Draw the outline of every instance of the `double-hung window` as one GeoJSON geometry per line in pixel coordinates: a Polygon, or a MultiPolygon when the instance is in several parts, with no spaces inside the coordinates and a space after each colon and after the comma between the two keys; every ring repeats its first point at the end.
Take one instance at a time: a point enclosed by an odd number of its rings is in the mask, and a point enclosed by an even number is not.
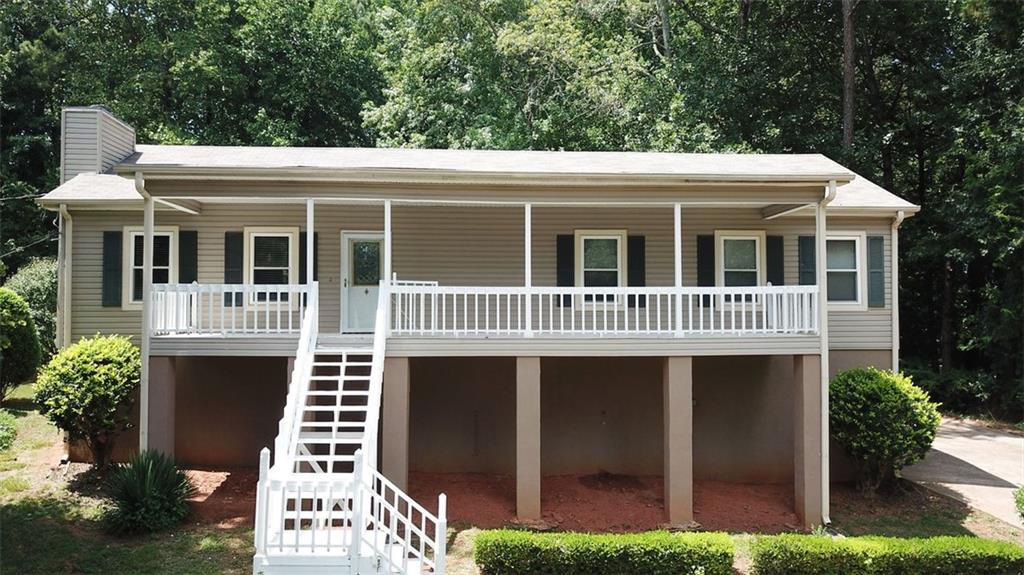
{"type": "MultiPolygon", "coordinates": [[[[144,278],[144,249],[145,235],[142,227],[126,227],[124,231],[124,268],[129,273],[123,274],[122,299],[122,308],[127,309],[141,309],[143,300],[144,278]]],[[[156,285],[177,282],[177,268],[176,245],[177,227],[155,227],[153,234],[153,254],[152,283],[156,285]]]]}
{"type": "Polygon", "coordinates": [[[746,287],[763,285],[765,281],[765,233],[761,231],[716,231],[716,268],[717,285],[724,286],[746,287]]]}
{"type": "MultiPolygon", "coordinates": [[[[246,283],[262,285],[284,285],[297,283],[298,233],[297,228],[246,228],[246,283]]],[[[287,293],[270,292],[256,292],[253,298],[253,302],[287,301],[287,293]]]]}
{"type": "MultiPolygon", "coordinates": [[[[583,287],[620,287],[625,285],[626,275],[626,230],[577,230],[575,237],[576,241],[576,285],[583,287]]],[[[585,294],[583,302],[596,302],[615,301],[615,294],[585,294]]]]}
{"type": "Polygon", "coordinates": [[[826,262],[828,303],[834,307],[865,307],[866,279],[864,272],[864,256],[865,234],[854,232],[852,233],[830,233],[826,241],[826,262]]]}

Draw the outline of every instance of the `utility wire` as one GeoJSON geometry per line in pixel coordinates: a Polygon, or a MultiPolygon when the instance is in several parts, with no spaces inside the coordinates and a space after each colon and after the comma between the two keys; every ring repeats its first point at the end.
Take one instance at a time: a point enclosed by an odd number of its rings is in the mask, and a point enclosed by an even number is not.
{"type": "Polygon", "coordinates": [[[18,253],[35,245],[42,243],[46,241],[52,241],[57,239],[57,236],[54,234],[50,234],[37,240],[25,245],[17,247],[3,254],[0,254],[0,259],[5,258],[16,253],[18,253]]]}

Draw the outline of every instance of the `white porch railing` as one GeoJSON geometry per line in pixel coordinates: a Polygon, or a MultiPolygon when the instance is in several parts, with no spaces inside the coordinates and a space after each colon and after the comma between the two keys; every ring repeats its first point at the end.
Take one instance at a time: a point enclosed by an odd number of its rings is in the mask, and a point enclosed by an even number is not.
{"type": "Polygon", "coordinates": [[[818,334],[818,286],[711,287],[626,287],[604,288],[558,287],[458,287],[402,284],[391,286],[391,334],[421,336],[522,336],[545,335],[576,336],[712,336],[790,334],[818,334]]]}
{"type": "Polygon", "coordinates": [[[307,284],[153,284],[151,327],[153,336],[220,335],[298,334],[305,311],[309,303],[307,284]]]}

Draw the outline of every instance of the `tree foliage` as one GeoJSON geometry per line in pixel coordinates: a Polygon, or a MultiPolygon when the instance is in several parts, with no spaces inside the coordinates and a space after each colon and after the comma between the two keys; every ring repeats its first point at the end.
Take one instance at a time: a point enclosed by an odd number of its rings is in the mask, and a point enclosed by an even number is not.
{"type": "Polygon", "coordinates": [[[8,288],[0,288],[0,402],[16,386],[32,379],[39,364],[41,351],[35,326],[28,303],[20,296],[8,288]]]}
{"type": "Polygon", "coordinates": [[[44,361],[49,359],[56,350],[56,322],[58,286],[57,279],[57,263],[55,258],[39,258],[31,261],[6,281],[4,286],[21,296],[28,303],[37,332],[44,361]]]}
{"type": "MultiPolygon", "coordinates": [[[[57,183],[59,108],[68,104],[104,103],[139,130],[139,142],[290,145],[361,145],[514,149],[823,152],[923,208],[902,230],[901,287],[904,353],[936,370],[984,369],[996,378],[993,406],[1019,419],[1024,368],[1024,168],[1024,3],[1007,0],[923,0],[854,3],[853,145],[843,149],[843,10],[841,0],[674,0],[311,0],[303,3],[262,0],[10,0],[0,5],[0,80],[3,84],[0,189],[6,198],[45,192],[57,183]]],[[[53,253],[53,221],[29,200],[4,201],[0,248],[12,273],[30,256],[53,253]]]]}

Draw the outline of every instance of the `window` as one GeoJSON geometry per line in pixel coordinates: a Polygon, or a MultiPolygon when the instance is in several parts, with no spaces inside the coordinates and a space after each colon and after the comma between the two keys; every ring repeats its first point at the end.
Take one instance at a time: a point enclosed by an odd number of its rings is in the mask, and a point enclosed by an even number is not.
{"type": "MultiPolygon", "coordinates": [[[[145,239],[144,230],[139,227],[126,227],[124,231],[125,240],[124,267],[126,271],[123,278],[122,305],[123,309],[141,309],[143,299],[144,277],[143,273],[144,263],[144,245],[145,239]]],[[[157,284],[173,283],[177,281],[177,268],[176,245],[177,227],[156,227],[153,234],[153,258],[152,283],[157,284]]]]}
{"type": "MultiPolygon", "coordinates": [[[[576,232],[576,285],[584,287],[619,287],[625,285],[625,256],[626,230],[581,230],[576,232]]],[[[584,302],[599,301],[597,302],[614,301],[614,296],[597,294],[584,296],[584,302]]]]}
{"type": "Polygon", "coordinates": [[[765,233],[761,231],[716,231],[716,284],[720,286],[735,286],[742,287],[763,285],[765,272],[765,233]]]}
{"type": "Polygon", "coordinates": [[[865,283],[866,277],[863,273],[864,241],[864,234],[830,234],[826,241],[827,292],[829,304],[836,304],[862,307],[865,300],[866,287],[865,283]]]}
{"type": "MultiPolygon", "coordinates": [[[[264,228],[258,229],[246,228],[246,283],[257,284],[284,285],[297,282],[297,273],[296,268],[298,257],[297,228],[264,228]]],[[[256,293],[253,298],[254,302],[278,301],[278,293],[256,293]]],[[[287,295],[283,293],[280,297],[282,301],[286,301],[287,295]]]]}

